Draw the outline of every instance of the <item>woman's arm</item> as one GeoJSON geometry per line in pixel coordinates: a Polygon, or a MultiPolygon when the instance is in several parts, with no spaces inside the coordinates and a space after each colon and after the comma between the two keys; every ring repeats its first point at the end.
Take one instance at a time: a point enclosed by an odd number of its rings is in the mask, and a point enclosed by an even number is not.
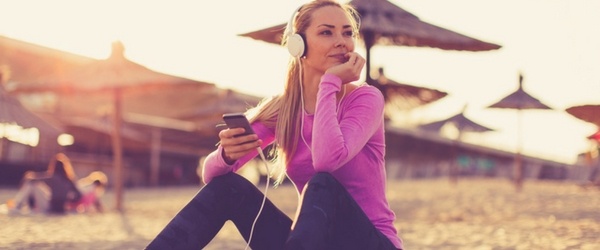
{"type": "Polygon", "coordinates": [[[373,135],[380,127],[383,121],[383,115],[384,101],[382,93],[376,88],[369,86],[364,86],[357,89],[352,93],[351,97],[346,96],[343,115],[339,121],[336,100],[336,94],[341,88],[342,84],[340,79],[334,75],[329,74],[325,74],[321,79],[318,96],[312,135],[313,163],[316,171],[332,172],[353,158],[366,144],[373,135]]]}

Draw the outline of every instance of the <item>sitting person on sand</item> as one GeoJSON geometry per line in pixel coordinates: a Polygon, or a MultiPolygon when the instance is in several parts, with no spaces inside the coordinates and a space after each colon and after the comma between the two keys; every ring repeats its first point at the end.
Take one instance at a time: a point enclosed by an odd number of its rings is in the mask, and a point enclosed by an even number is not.
{"type": "Polygon", "coordinates": [[[78,188],[82,195],[81,199],[76,201],[68,203],[68,209],[78,213],[91,212],[89,211],[104,212],[100,197],[104,194],[107,183],[107,177],[103,172],[99,171],[94,171],[87,176],[83,178],[78,181],[78,188]]]}
{"type": "Polygon", "coordinates": [[[67,203],[79,200],[82,196],[75,183],[76,178],[70,160],[63,154],[59,152],[51,161],[47,171],[43,173],[29,172],[25,173],[21,186],[14,199],[7,204],[9,211],[20,213],[28,207],[30,212],[58,214],[65,214],[67,203]]]}

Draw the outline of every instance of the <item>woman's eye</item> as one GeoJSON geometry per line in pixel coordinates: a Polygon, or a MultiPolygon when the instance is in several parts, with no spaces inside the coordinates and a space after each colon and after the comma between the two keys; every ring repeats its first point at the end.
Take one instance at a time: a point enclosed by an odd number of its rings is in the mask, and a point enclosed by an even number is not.
{"type": "Polygon", "coordinates": [[[346,36],[353,37],[354,36],[354,32],[352,31],[348,31],[344,32],[345,37],[346,36]]]}
{"type": "Polygon", "coordinates": [[[325,35],[330,35],[333,33],[329,30],[325,30],[321,32],[320,33],[320,34],[325,35]]]}

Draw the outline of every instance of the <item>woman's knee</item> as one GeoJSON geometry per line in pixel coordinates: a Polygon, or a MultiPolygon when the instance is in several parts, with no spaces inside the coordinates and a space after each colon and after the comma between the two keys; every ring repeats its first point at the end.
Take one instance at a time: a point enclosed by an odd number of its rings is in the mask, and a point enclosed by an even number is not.
{"type": "Polygon", "coordinates": [[[312,184],[312,186],[316,185],[321,186],[327,186],[331,187],[332,186],[339,185],[339,183],[335,177],[330,173],[326,172],[317,172],[308,182],[308,184],[309,188],[312,184]]]}
{"type": "Polygon", "coordinates": [[[239,193],[244,191],[256,189],[256,186],[242,176],[232,172],[226,174],[213,178],[203,189],[215,190],[213,191],[220,193],[226,192],[239,193]]]}

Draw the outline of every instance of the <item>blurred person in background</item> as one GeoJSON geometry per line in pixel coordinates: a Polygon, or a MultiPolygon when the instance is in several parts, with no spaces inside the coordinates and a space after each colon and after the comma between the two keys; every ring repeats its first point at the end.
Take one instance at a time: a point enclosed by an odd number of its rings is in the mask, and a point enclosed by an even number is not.
{"type": "Polygon", "coordinates": [[[93,212],[103,212],[104,208],[102,203],[101,198],[104,195],[108,180],[107,176],[103,172],[99,171],[94,171],[85,177],[77,181],[77,186],[82,195],[79,200],[73,201],[68,203],[68,210],[78,213],[93,212]]]}
{"type": "Polygon", "coordinates": [[[42,173],[30,171],[25,173],[18,191],[14,198],[5,205],[10,213],[20,213],[27,212],[56,214],[66,214],[68,203],[81,199],[82,195],[76,185],[76,177],[69,159],[64,153],[57,153],[50,162],[47,171],[42,173]]]}

